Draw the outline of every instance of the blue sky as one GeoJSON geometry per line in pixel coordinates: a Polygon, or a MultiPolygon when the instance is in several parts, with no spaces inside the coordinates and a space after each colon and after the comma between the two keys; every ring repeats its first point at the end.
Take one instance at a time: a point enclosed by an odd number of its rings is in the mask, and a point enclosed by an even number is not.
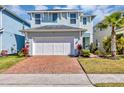
{"type": "Polygon", "coordinates": [[[78,9],[82,10],[85,14],[92,15],[96,15],[95,19],[93,20],[94,24],[94,25],[98,23],[99,22],[104,19],[105,16],[109,15],[113,12],[118,11],[122,11],[124,10],[124,6],[120,5],[6,5],[7,8],[14,12],[21,17],[27,20],[28,22],[29,17],[26,12],[26,11],[31,10],[39,10],[46,9],[44,10],[49,9],[78,9]]]}

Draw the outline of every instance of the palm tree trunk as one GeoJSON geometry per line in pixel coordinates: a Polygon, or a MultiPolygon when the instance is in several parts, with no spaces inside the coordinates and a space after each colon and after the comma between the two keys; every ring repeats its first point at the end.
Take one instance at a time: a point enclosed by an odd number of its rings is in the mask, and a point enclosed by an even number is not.
{"type": "Polygon", "coordinates": [[[116,57],[116,35],[115,28],[116,27],[112,26],[111,39],[111,55],[112,57],[116,57]]]}

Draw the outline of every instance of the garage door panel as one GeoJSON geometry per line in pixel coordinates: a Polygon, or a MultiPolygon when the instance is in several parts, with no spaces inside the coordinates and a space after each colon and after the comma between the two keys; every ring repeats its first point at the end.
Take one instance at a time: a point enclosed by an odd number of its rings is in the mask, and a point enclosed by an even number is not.
{"type": "Polygon", "coordinates": [[[63,49],[64,44],[62,43],[54,43],[54,55],[63,55],[64,51],[64,47],[63,49]]]}
{"type": "Polygon", "coordinates": [[[69,43],[64,43],[64,54],[68,54],[67,55],[71,54],[71,44],[69,43]]]}
{"type": "Polygon", "coordinates": [[[53,47],[52,43],[43,43],[43,50],[42,55],[52,55],[53,53],[53,47]]]}
{"type": "Polygon", "coordinates": [[[43,46],[42,45],[44,44],[40,43],[35,43],[35,46],[37,47],[34,48],[35,54],[40,55],[42,54],[43,50],[43,46]]]}
{"type": "Polygon", "coordinates": [[[72,38],[67,37],[69,38],[38,38],[34,39],[34,49],[33,47],[34,51],[34,55],[68,55],[72,54],[73,44],[73,42],[74,38],[70,37],[72,38]]]}

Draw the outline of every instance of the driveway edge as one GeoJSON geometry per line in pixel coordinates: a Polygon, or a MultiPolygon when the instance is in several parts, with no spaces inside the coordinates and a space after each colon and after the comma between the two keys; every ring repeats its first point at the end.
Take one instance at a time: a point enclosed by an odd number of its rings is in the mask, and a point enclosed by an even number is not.
{"type": "Polygon", "coordinates": [[[79,60],[78,61],[78,57],[77,60],[79,64],[84,72],[84,73],[91,84],[91,85],[96,86],[94,83],[95,82],[92,82],[90,78],[84,68],[81,64],[79,60]]]}

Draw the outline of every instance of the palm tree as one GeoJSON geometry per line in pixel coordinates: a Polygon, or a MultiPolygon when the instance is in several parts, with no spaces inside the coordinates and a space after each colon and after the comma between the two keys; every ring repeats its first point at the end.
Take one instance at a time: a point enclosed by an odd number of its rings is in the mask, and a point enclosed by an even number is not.
{"type": "Polygon", "coordinates": [[[102,23],[99,23],[97,26],[98,28],[105,29],[109,27],[111,27],[111,55],[112,57],[116,57],[116,34],[115,29],[122,27],[124,27],[124,17],[122,16],[122,12],[114,12],[116,13],[112,13],[110,16],[106,16],[102,23]]]}

